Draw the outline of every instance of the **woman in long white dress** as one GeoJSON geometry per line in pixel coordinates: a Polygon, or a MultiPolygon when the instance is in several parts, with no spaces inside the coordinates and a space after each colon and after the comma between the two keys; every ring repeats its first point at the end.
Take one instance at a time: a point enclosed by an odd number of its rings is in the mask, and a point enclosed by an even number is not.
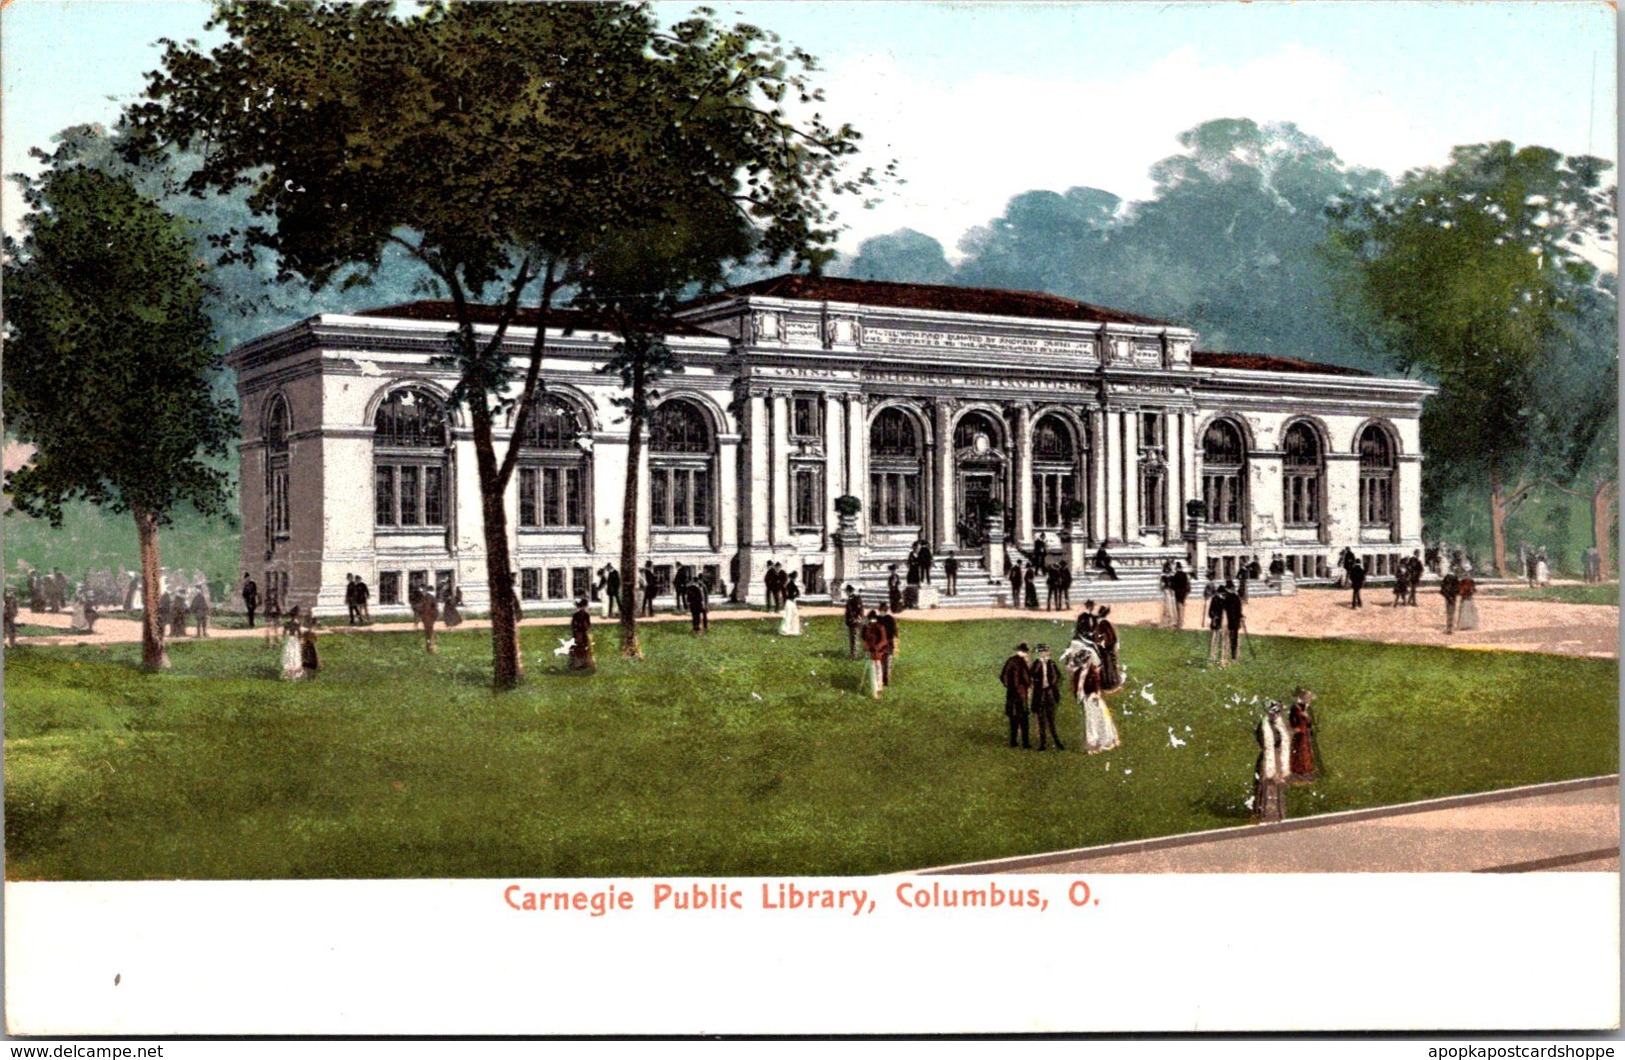
{"type": "Polygon", "coordinates": [[[288,614],[282,626],[284,638],[281,657],[281,680],[303,680],[306,675],[303,663],[299,609],[296,604],[288,614]]]}
{"type": "Polygon", "coordinates": [[[1537,586],[1546,587],[1550,585],[1551,578],[1549,562],[1543,550],[1537,557],[1535,568],[1537,586]]]}
{"type": "Polygon", "coordinates": [[[782,612],[779,634],[783,636],[801,636],[802,629],[798,606],[799,588],[796,582],[796,575],[792,572],[788,576],[784,589],[785,600],[782,612]]]}
{"type": "Polygon", "coordinates": [[[1072,675],[1074,693],[1084,717],[1085,731],[1085,751],[1094,754],[1112,750],[1121,745],[1121,740],[1108,707],[1101,694],[1101,660],[1095,646],[1082,639],[1074,639],[1061,657],[1072,675]]]}
{"type": "Polygon", "coordinates": [[[1479,629],[1479,615],[1476,603],[1476,584],[1470,575],[1464,574],[1459,579],[1460,590],[1456,628],[1459,631],[1470,631],[1479,629]]]}

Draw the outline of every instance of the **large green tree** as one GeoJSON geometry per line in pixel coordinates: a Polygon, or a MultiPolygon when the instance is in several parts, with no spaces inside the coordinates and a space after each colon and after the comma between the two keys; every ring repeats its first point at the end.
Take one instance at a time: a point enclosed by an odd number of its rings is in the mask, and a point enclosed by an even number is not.
{"type": "Polygon", "coordinates": [[[468,407],[481,492],[496,687],[511,687],[519,673],[517,609],[503,498],[518,461],[515,441],[500,453],[494,435],[511,413],[514,439],[521,438],[537,394],[549,312],[558,298],[592,276],[591,255],[612,234],[652,232],[665,222],[671,196],[721,201],[753,232],[751,247],[768,257],[815,264],[834,233],[823,193],[849,186],[839,173],[857,135],[811,114],[793,121],[819,99],[806,77],[813,59],[753,26],[723,29],[704,12],[664,32],[644,7],[625,4],[431,4],[409,14],[386,2],[355,3],[221,3],[210,26],[223,28],[229,41],[206,54],[195,45],[167,42],[162,65],[130,118],[149,146],[180,142],[208,146],[192,184],[196,190],[247,187],[255,221],[243,230],[248,252],[270,250],[284,269],[319,287],[345,268],[377,269],[388,247],[398,247],[430,273],[456,309],[460,328],[448,356],[460,375],[452,399],[468,407]],[[522,307],[536,312],[537,326],[526,357],[515,358],[504,339],[522,307]],[[491,299],[503,308],[495,328],[476,331],[472,306],[491,299]]]}
{"type": "Polygon", "coordinates": [[[1562,452],[1562,411],[1540,403],[1554,365],[1552,354],[1577,316],[1577,293],[1595,284],[1598,271],[1578,251],[1587,242],[1611,235],[1613,190],[1603,185],[1609,163],[1590,156],[1565,157],[1554,150],[1502,142],[1456,147],[1447,166],[1409,171],[1390,193],[1345,199],[1330,211],[1333,251],[1346,265],[1351,299],[1364,341],[1387,354],[1399,369],[1419,371],[1440,387],[1423,414],[1422,431],[1433,474],[1480,480],[1488,495],[1494,568],[1507,571],[1505,522],[1540,483],[1552,458],[1562,452]]]}
{"type": "Polygon", "coordinates": [[[143,582],[143,662],[153,671],[169,666],[156,606],[161,591],[158,529],[187,503],[206,515],[224,515],[228,509],[227,477],[214,462],[224,457],[237,429],[231,407],[212,392],[211,379],[220,366],[219,346],[205,307],[207,285],[192,233],[124,179],[98,169],[61,161],[22,185],[29,209],[23,241],[7,244],[6,296],[9,337],[3,391],[9,430],[36,449],[26,466],[5,476],[16,509],[61,525],[65,504],[79,499],[133,517],[137,530],[143,582]]]}

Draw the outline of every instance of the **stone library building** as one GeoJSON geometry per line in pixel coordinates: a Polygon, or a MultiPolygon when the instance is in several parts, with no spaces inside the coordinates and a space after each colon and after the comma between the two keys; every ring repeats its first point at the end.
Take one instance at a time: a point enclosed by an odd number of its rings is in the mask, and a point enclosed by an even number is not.
{"type": "MultiPolygon", "coordinates": [[[[1378,576],[1422,546],[1419,418],[1429,385],[1286,357],[1202,350],[1196,332],[1167,322],[1040,293],[784,275],[701,298],[686,305],[666,340],[685,368],[660,380],[639,466],[638,549],[664,590],[682,567],[730,599],[761,603],[769,562],[796,573],[809,601],[856,585],[873,592],[922,540],[939,562],[951,552],[959,562],[959,594],[927,593],[940,605],[997,603],[1009,563],[1025,557],[1066,563],[1075,574],[1074,599],[1154,598],[1163,565],[1177,560],[1197,578],[1227,578],[1254,559],[1298,583],[1331,578],[1346,548],[1378,576]],[[1116,579],[1107,584],[1094,562],[1104,548],[1116,579]]],[[[466,411],[448,403],[456,374],[438,362],[455,327],[450,303],[423,301],[348,315],[321,314],[244,344],[230,353],[241,397],[242,569],[300,607],[342,616],[348,575],[369,584],[375,612],[404,611],[415,588],[460,589],[470,611],[488,606],[476,457],[466,411]]],[[[551,315],[542,368],[544,387],[521,438],[499,430],[498,451],[520,447],[506,502],[510,545],[525,610],[570,608],[620,556],[629,441],[618,376],[600,373],[618,337],[564,309],[551,315]]],[[[535,319],[522,314],[503,339],[520,365],[532,346],[535,319]]],[[[485,335],[494,334],[495,310],[481,310],[485,335]]]]}

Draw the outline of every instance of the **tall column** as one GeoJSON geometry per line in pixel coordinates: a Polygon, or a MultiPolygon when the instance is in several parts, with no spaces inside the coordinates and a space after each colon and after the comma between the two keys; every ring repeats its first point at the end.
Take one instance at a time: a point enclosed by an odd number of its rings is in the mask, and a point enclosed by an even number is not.
{"type": "Polygon", "coordinates": [[[1196,414],[1193,410],[1180,414],[1184,427],[1185,442],[1183,454],[1184,464],[1185,500],[1202,499],[1203,491],[1198,462],[1201,442],[1196,433],[1196,414]]]}
{"type": "Polygon", "coordinates": [[[1017,412],[1014,466],[1016,505],[1015,535],[1019,544],[1031,543],[1033,537],[1032,424],[1032,409],[1029,404],[1023,403],[1017,406],[1017,412]]]}
{"type": "Polygon", "coordinates": [[[957,524],[953,453],[952,418],[953,409],[947,401],[939,400],[936,404],[935,430],[937,435],[936,456],[937,523],[938,531],[933,546],[938,553],[957,544],[955,529],[957,524]]]}
{"type": "Polygon", "coordinates": [[[719,435],[719,453],[716,480],[712,540],[712,547],[726,553],[732,553],[739,545],[740,519],[740,499],[737,484],[739,480],[738,462],[740,437],[736,434],[719,435]]]}
{"type": "Polygon", "coordinates": [[[1109,409],[1104,415],[1105,429],[1105,540],[1114,544],[1121,542],[1123,465],[1122,450],[1121,412],[1109,409]]]}
{"type": "Polygon", "coordinates": [[[1164,410],[1163,417],[1164,452],[1167,478],[1166,483],[1167,509],[1165,523],[1165,544],[1172,544],[1184,529],[1184,512],[1182,499],[1184,479],[1182,413],[1164,410]]]}
{"type": "Polygon", "coordinates": [[[826,533],[832,532],[837,524],[837,515],[834,508],[834,499],[845,492],[845,455],[846,444],[843,400],[838,395],[830,395],[825,398],[823,431],[825,456],[824,475],[823,523],[826,533]]]}
{"type": "Polygon", "coordinates": [[[1123,413],[1124,495],[1124,541],[1133,542],[1140,540],[1140,478],[1139,471],[1140,449],[1140,410],[1131,408],[1123,413]]]}
{"type": "Polygon", "coordinates": [[[753,392],[748,398],[747,413],[747,427],[748,489],[743,491],[740,499],[744,506],[749,543],[759,548],[768,542],[770,472],[768,459],[769,449],[769,431],[765,397],[753,392]]]}
{"type": "Polygon", "coordinates": [[[1105,541],[1108,535],[1106,518],[1106,470],[1109,459],[1105,433],[1105,417],[1102,409],[1094,408],[1089,411],[1090,437],[1089,481],[1089,512],[1091,544],[1097,547],[1105,541]]]}
{"type": "Polygon", "coordinates": [[[782,391],[774,391],[771,395],[771,492],[772,502],[771,541],[777,547],[787,546],[791,542],[790,530],[791,524],[789,506],[789,417],[788,396],[782,391]]]}
{"type": "Polygon", "coordinates": [[[869,484],[867,465],[867,417],[862,394],[847,395],[845,412],[847,433],[845,490],[847,494],[860,498],[865,504],[858,517],[858,528],[867,527],[869,484]]]}

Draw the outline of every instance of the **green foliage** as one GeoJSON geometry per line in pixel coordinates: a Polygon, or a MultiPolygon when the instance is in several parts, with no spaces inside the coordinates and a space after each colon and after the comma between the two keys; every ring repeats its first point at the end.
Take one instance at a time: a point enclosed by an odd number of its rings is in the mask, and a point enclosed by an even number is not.
{"type": "Polygon", "coordinates": [[[210,379],[221,363],[205,306],[206,277],[186,227],[138,191],[128,179],[90,167],[57,163],[36,180],[22,182],[31,214],[22,244],[8,244],[7,314],[10,333],[3,390],[10,431],[37,450],[26,466],[6,475],[6,488],[18,510],[60,526],[68,501],[85,500],[114,512],[150,512],[166,522],[178,505],[187,504],[207,516],[228,512],[227,476],[211,460],[223,459],[237,426],[229,406],[211,392],[210,379]]]}
{"type": "Polygon", "coordinates": [[[1058,719],[1066,753],[1009,751],[997,672],[1013,643],[1057,638],[1071,624],[1039,619],[905,624],[894,686],[879,702],[862,695],[862,663],[848,659],[839,618],[811,618],[803,638],[775,637],[775,620],[717,621],[706,638],[691,638],[684,622],[649,626],[646,662],[616,659],[598,630],[598,674],[572,677],[552,655],[557,628],[526,629],[531,681],[516,694],[495,697],[484,685],[481,634],[444,632],[432,657],[411,632],[323,636],[321,675],[309,683],[276,681],[278,651],[256,639],[173,644],[174,672],[162,682],[136,673],[134,650],[27,646],[6,654],[6,796],[9,878],[54,879],[481,877],[874,873],[1245,824],[1260,704],[1303,683],[1314,689],[1325,778],[1288,796],[1293,817],[1617,771],[1617,665],[1614,661],[1256,637],[1260,661],[1221,671],[1201,665],[1205,633],[1121,629],[1130,688],[1112,704],[1126,746],[1104,757],[1082,753],[1080,714],[1068,696],[1058,719]]]}
{"type": "Polygon", "coordinates": [[[1554,429],[1568,410],[1536,405],[1553,366],[1551,354],[1579,313],[1582,294],[1596,280],[1596,271],[1575,249],[1588,240],[1605,238],[1612,232],[1612,189],[1603,187],[1602,176],[1610,164],[1589,156],[1567,157],[1541,146],[1518,149],[1506,141],[1455,148],[1449,166],[1409,171],[1391,193],[1347,199],[1331,211],[1333,251],[1347,264],[1351,296],[1372,347],[1386,353],[1401,370],[1419,370],[1441,387],[1423,415],[1424,447],[1430,457],[1460,472],[1476,467],[1508,472],[1529,453],[1533,439],[1560,436],[1554,429]]]}

